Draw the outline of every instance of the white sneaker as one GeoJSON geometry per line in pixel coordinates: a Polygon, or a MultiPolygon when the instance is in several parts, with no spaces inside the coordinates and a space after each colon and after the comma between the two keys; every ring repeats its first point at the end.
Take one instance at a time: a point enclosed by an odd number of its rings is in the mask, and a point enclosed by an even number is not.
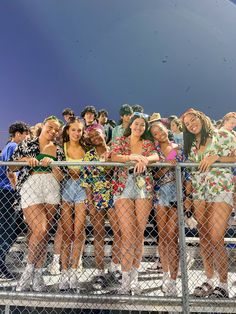
{"type": "Polygon", "coordinates": [[[161,286],[161,291],[165,294],[167,290],[167,281],[163,281],[162,285],[161,286]]]}
{"type": "Polygon", "coordinates": [[[123,287],[122,286],[120,287],[116,290],[116,292],[119,296],[120,295],[131,295],[131,290],[123,287]]]}
{"type": "Polygon", "coordinates": [[[139,285],[138,278],[138,269],[134,268],[133,267],[130,273],[130,279],[131,293],[134,294],[140,294],[141,290],[140,283],[139,285]]]}
{"type": "Polygon", "coordinates": [[[33,282],[33,287],[32,285],[33,291],[40,292],[46,291],[46,287],[43,277],[42,273],[42,269],[38,270],[36,269],[34,273],[33,282]]]}
{"type": "Polygon", "coordinates": [[[59,275],[61,273],[60,268],[60,263],[58,262],[53,261],[48,265],[47,269],[51,275],[59,275]]]}
{"type": "Polygon", "coordinates": [[[161,291],[164,293],[166,293],[168,288],[168,283],[170,280],[169,273],[165,273],[164,272],[163,277],[161,288],[161,291]]]}
{"type": "Polygon", "coordinates": [[[77,270],[77,273],[82,273],[84,269],[82,263],[82,261],[79,266],[78,266],[76,270],[77,270]]]}
{"type": "Polygon", "coordinates": [[[178,291],[177,292],[176,282],[172,280],[168,280],[165,285],[165,296],[177,297],[178,291]]]}
{"type": "Polygon", "coordinates": [[[33,280],[33,273],[34,275],[33,269],[28,270],[30,269],[25,268],[25,269],[18,283],[17,282],[16,291],[20,292],[25,291],[26,291],[30,290],[33,280]]]}
{"type": "Polygon", "coordinates": [[[68,290],[70,287],[70,270],[68,269],[64,270],[62,270],[59,281],[59,290],[68,290]]]}
{"type": "Polygon", "coordinates": [[[128,271],[130,272],[122,272],[122,282],[121,286],[117,291],[118,294],[123,295],[130,295],[131,291],[131,280],[130,273],[132,272],[128,271]]]}
{"type": "Polygon", "coordinates": [[[71,289],[77,289],[79,285],[78,276],[78,269],[70,269],[70,273],[69,284],[71,289]]]}

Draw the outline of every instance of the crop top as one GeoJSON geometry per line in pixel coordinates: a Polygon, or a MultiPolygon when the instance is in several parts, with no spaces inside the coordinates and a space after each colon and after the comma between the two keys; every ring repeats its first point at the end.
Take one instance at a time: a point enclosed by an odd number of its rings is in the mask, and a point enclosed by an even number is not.
{"type": "MultiPolygon", "coordinates": [[[[80,162],[84,159],[83,158],[79,159],[73,159],[68,156],[67,150],[66,143],[64,143],[64,151],[66,159],[66,161],[73,162],[80,162]]],[[[82,167],[78,166],[68,166],[69,169],[79,169],[82,167]]]]}
{"type": "Polygon", "coordinates": [[[173,148],[168,154],[166,157],[166,160],[169,161],[174,160],[177,155],[176,149],[173,148]]]}
{"type": "MultiPolygon", "coordinates": [[[[52,170],[50,166],[45,167],[41,166],[37,166],[33,168],[33,171],[36,172],[43,172],[48,173],[46,172],[51,172],[51,170],[52,170]]],[[[57,160],[56,157],[55,157],[51,155],[41,153],[39,154],[38,154],[35,158],[40,161],[41,160],[46,157],[48,157],[54,160],[55,161],[57,160]]]]}

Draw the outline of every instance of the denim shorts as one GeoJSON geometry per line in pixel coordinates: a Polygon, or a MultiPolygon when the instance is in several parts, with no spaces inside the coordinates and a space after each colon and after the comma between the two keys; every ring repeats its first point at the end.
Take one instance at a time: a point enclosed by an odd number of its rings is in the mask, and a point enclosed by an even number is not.
{"type": "Polygon", "coordinates": [[[62,200],[66,202],[73,203],[81,203],[85,201],[87,197],[86,194],[85,190],[84,188],[80,186],[81,182],[82,181],[78,180],[68,179],[70,180],[66,181],[62,191],[62,200]]]}
{"type": "Polygon", "coordinates": [[[135,181],[135,175],[133,174],[129,174],[126,183],[126,185],[123,191],[120,195],[115,195],[114,198],[114,204],[118,199],[122,199],[126,198],[134,200],[139,199],[144,199],[148,198],[148,194],[146,189],[145,187],[141,189],[138,188],[135,181]]]}
{"type": "Polygon", "coordinates": [[[158,192],[157,190],[155,199],[156,197],[155,205],[159,205],[169,207],[176,207],[177,205],[177,197],[176,182],[170,182],[160,186],[158,192]]]}

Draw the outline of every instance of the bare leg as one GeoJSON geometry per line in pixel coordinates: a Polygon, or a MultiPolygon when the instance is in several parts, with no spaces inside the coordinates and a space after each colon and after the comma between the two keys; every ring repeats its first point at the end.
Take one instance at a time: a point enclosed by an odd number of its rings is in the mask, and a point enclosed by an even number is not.
{"type": "Polygon", "coordinates": [[[152,204],[152,200],[148,199],[137,199],[135,202],[136,225],[136,230],[135,245],[133,266],[138,269],[140,266],[141,261],[143,253],[144,232],[146,227],[152,204]]]}
{"type": "Polygon", "coordinates": [[[53,253],[59,255],[61,254],[62,238],[62,231],[61,220],[59,220],[57,224],[57,228],[56,233],[54,239],[53,253]]]}
{"type": "Polygon", "coordinates": [[[23,209],[27,224],[28,224],[31,231],[29,242],[28,263],[32,264],[37,266],[37,268],[42,267],[45,257],[46,246],[47,240],[48,231],[50,226],[50,222],[47,217],[51,217],[55,214],[56,208],[55,206],[49,205],[49,208],[43,204],[39,204],[37,205],[33,205],[27,208],[23,209]],[[50,212],[49,214],[47,213],[48,209],[50,212]]]}
{"type": "Polygon", "coordinates": [[[198,230],[199,234],[200,242],[201,255],[203,260],[204,268],[206,276],[208,279],[212,279],[214,274],[213,254],[212,245],[210,239],[209,231],[212,226],[209,225],[209,219],[208,204],[204,201],[194,201],[194,214],[196,219],[198,223],[198,230]]]}
{"type": "Polygon", "coordinates": [[[178,224],[177,209],[172,207],[168,209],[168,219],[166,228],[168,236],[168,262],[170,274],[171,279],[176,280],[178,274],[179,260],[179,255],[178,234],[178,224]]]}
{"type": "Polygon", "coordinates": [[[47,221],[47,230],[46,235],[44,239],[44,241],[42,241],[42,248],[41,255],[39,252],[38,260],[36,264],[36,268],[40,268],[44,265],[47,252],[48,238],[48,233],[50,229],[57,209],[57,205],[45,204],[46,217],[47,221]]]}
{"type": "Polygon", "coordinates": [[[61,220],[62,236],[62,240],[61,259],[62,269],[64,270],[69,268],[69,264],[71,248],[71,244],[73,236],[73,221],[72,216],[73,206],[71,203],[63,202],[61,208],[61,220]]]}
{"type": "Polygon", "coordinates": [[[159,237],[158,245],[158,249],[163,271],[164,271],[166,274],[169,270],[168,248],[168,235],[166,225],[167,227],[167,219],[168,219],[167,215],[168,207],[163,206],[159,205],[160,206],[157,206],[156,214],[156,218],[158,229],[158,239],[159,237]]]}
{"type": "Polygon", "coordinates": [[[94,249],[95,259],[96,265],[99,270],[104,270],[105,267],[104,262],[104,247],[105,227],[105,212],[102,210],[94,210],[91,214],[91,221],[93,225],[94,245],[94,249]]]}
{"type": "Polygon", "coordinates": [[[134,256],[134,249],[135,243],[134,234],[136,234],[136,218],[134,208],[134,201],[133,201],[129,199],[120,199],[116,201],[115,206],[116,211],[119,222],[122,240],[121,249],[121,259],[122,271],[123,271],[127,272],[131,270],[133,264],[134,256]]]}
{"type": "Polygon", "coordinates": [[[79,264],[80,257],[83,251],[85,240],[85,233],[86,213],[86,205],[83,203],[77,203],[79,204],[75,204],[75,209],[74,230],[74,239],[72,248],[71,261],[71,267],[75,270],[78,266],[78,262],[79,264]]]}
{"type": "Polygon", "coordinates": [[[224,202],[218,202],[216,203],[211,203],[209,207],[209,211],[211,214],[209,218],[210,230],[211,241],[214,251],[214,262],[217,269],[219,275],[219,279],[221,283],[227,283],[228,275],[228,258],[226,250],[224,244],[224,237],[226,229],[228,225],[228,220],[230,216],[232,210],[231,206],[224,202]]]}
{"type": "Polygon", "coordinates": [[[110,223],[113,233],[112,255],[112,261],[116,264],[120,264],[120,258],[121,240],[121,234],[119,226],[118,219],[116,212],[114,208],[110,208],[112,209],[109,209],[107,214],[108,214],[109,223],[110,223]]]}

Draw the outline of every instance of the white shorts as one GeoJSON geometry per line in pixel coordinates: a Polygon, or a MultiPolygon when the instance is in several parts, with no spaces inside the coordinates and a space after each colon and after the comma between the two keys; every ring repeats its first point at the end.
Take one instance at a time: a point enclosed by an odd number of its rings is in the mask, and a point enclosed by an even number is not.
{"type": "Polygon", "coordinates": [[[35,174],[30,176],[24,183],[20,191],[21,199],[21,208],[26,208],[33,205],[40,204],[51,204],[56,205],[60,203],[60,185],[55,178],[52,173],[48,173],[42,174],[35,174]]]}

